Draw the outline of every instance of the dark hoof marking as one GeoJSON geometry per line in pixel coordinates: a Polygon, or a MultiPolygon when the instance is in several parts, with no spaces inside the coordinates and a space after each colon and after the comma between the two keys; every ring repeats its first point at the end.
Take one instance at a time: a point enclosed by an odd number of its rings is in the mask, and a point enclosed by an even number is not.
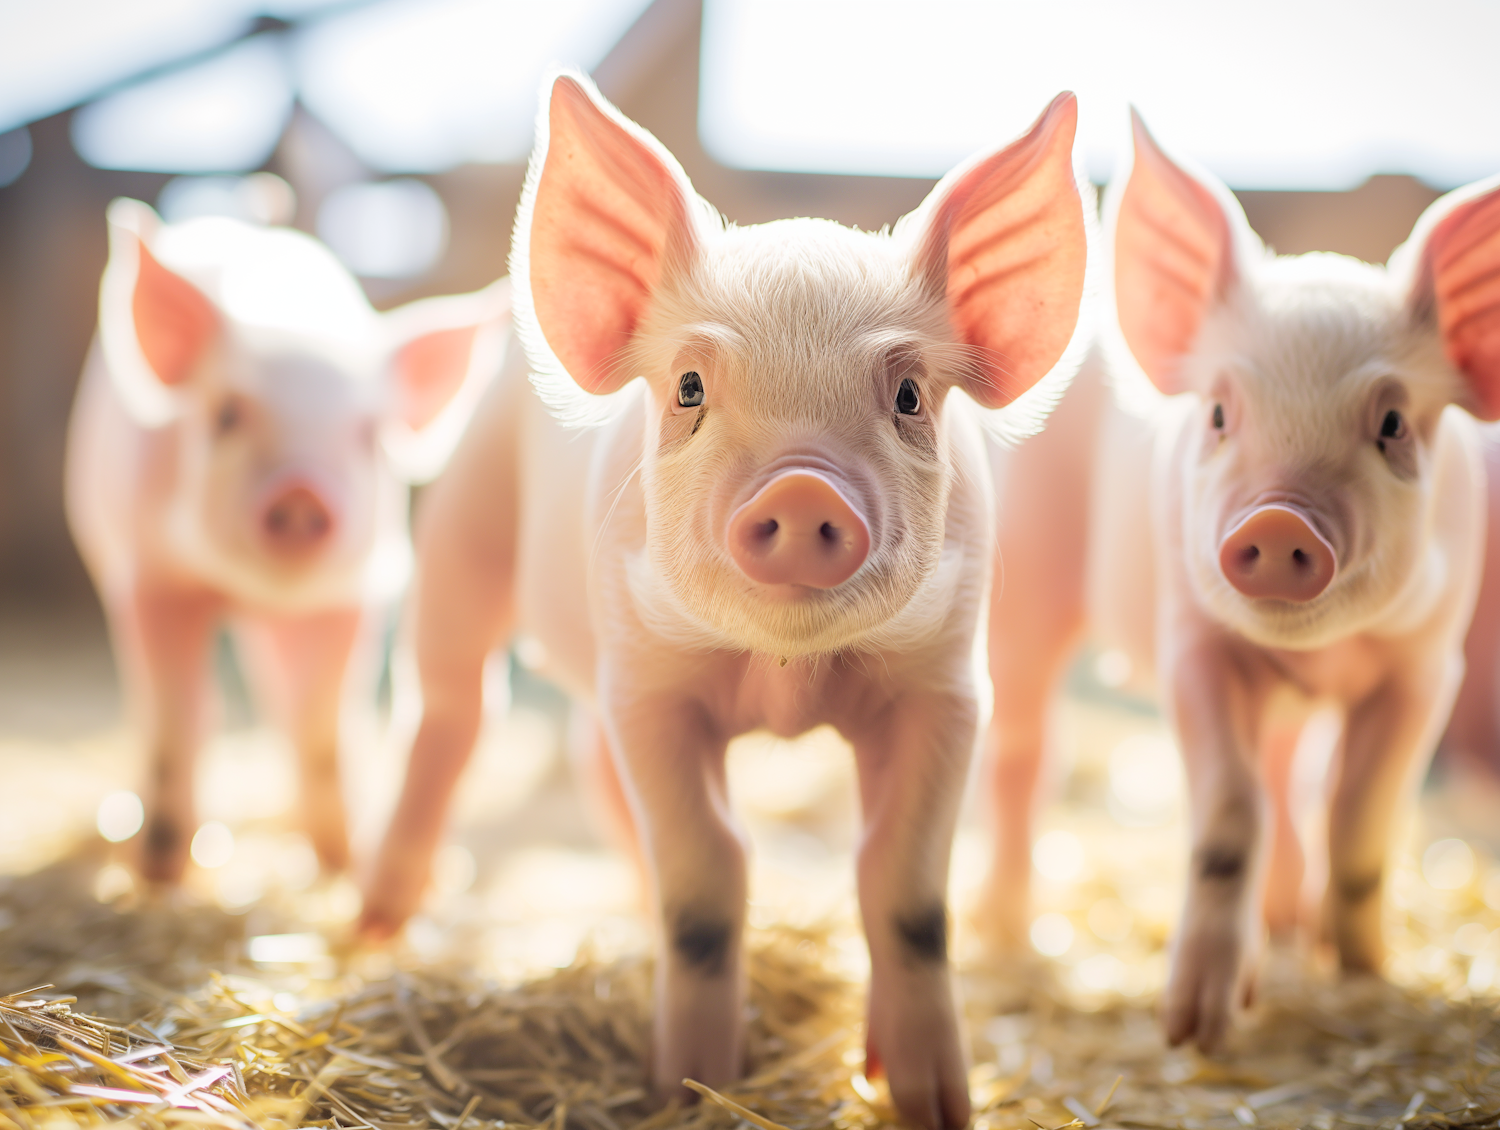
{"type": "Polygon", "coordinates": [[[688,910],[676,914],[671,931],[673,948],[685,963],[707,976],[719,976],[725,971],[732,935],[732,928],[729,922],[721,918],[708,916],[696,911],[688,910]]]}
{"type": "Polygon", "coordinates": [[[1378,893],[1382,884],[1383,874],[1381,870],[1377,870],[1372,873],[1347,877],[1335,878],[1334,888],[1339,900],[1346,904],[1358,904],[1378,893]]]}
{"type": "Polygon", "coordinates": [[[183,840],[182,832],[176,822],[163,817],[156,817],[149,821],[146,831],[145,849],[148,856],[167,857],[176,853],[183,840]]]}
{"type": "Polygon", "coordinates": [[[939,905],[926,910],[907,915],[897,915],[894,923],[897,933],[907,953],[916,960],[931,963],[941,963],[947,960],[947,916],[945,906],[939,905]]]}
{"type": "Polygon", "coordinates": [[[1226,881],[1240,878],[1245,870],[1245,856],[1243,852],[1235,849],[1212,847],[1205,847],[1196,851],[1198,875],[1201,879],[1216,881],[1226,881]]]}

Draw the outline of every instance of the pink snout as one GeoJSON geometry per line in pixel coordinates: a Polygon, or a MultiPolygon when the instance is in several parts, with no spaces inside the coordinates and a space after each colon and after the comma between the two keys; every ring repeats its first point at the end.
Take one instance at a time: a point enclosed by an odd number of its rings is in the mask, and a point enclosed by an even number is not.
{"type": "Polygon", "coordinates": [[[1287,506],[1267,505],[1253,511],[1223,540],[1219,555],[1220,567],[1225,577],[1238,591],[1251,598],[1268,598],[1294,602],[1309,602],[1325,590],[1336,572],[1337,564],[1333,549],[1298,511],[1287,506]]]}
{"type": "Polygon", "coordinates": [[[836,587],[854,574],[867,557],[870,545],[868,526],[863,517],[827,479],[808,471],[789,471],[775,477],[731,516],[728,528],[729,552],[738,566],[752,580],[766,585],[789,584],[825,589],[836,587]]]}
{"type": "Polygon", "coordinates": [[[297,485],[281,491],[267,505],[262,515],[262,532],[266,541],[274,551],[288,555],[301,555],[318,549],[330,536],[334,527],[334,519],[330,510],[317,493],[305,486],[297,485]]]}

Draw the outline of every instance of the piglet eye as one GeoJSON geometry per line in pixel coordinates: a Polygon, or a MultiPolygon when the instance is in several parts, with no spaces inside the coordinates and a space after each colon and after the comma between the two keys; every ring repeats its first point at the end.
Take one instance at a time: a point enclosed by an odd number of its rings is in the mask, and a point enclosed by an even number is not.
{"type": "Polygon", "coordinates": [[[913,415],[918,413],[920,409],[920,401],[919,392],[915,381],[910,378],[904,378],[901,382],[896,397],[896,410],[902,414],[913,415]]]}
{"type": "Polygon", "coordinates": [[[1221,430],[1225,427],[1225,419],[1222,404],[1215,404],[1213,409],[1212,418],[1213,428],[1221,430]]]}
{"type": "Polygon", "coordinates": [[[1398,439],[1403,437],[1405,431],[1403,418],[1397,410],[1390,410],[1385,413],[1382,422],[1380,432],[1381,439],[1398,439]]]}
{"type": "Polygon", "coordinates": [[[704,387],[699,372],[691,371],[680,376],[678,392],[678,404],[683,407],[694,407],[701,406],[704,401],[704,387]]]}
{"type": "Polygon", "coordinates": [[[215,416],[215,426],[216,434],[222,436],[236,429],[242,421],[242,410],[237,400],[233,397],[228,397],[220,405],[215,416]]]}

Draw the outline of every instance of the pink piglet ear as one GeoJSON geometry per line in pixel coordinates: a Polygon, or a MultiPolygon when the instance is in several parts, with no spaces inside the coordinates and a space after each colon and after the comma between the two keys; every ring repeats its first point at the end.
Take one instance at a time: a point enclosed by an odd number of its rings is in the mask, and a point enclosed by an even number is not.
{"type": "Polygon", "coordinates": [[[1083,293],[1087,250],[1086,224],[1070,158],[1077,121],[1077,100],[1070,92],[1056,98],[1024,136],[1003,149],[955,171],[941,182],[913,217],[921,226],[913,266],[946,294],[952,325],[960,341],[975,348],[978,364],[965,381],[966,391],[986,407],[1002,407],[1040,380],[1061,358],[1077,323],[1083,293]]]}
{"type": "Polygon", "coordinates": [[[1117,199],[1109,234],[1114,248],[1114,290],[1120,330],[1138,363],[1158,389],[1169,394],[1184,391],[1180,362],[1191,348],[1210,308],[1228,293],[1238,276],[1236,237],[1251,241],[1250,231],[1237,202],[1225,187],[1206,174],[1193,175],[1172,161],[1151,137],[1138,113],[1131,108],[1134,158],[1123,191],[1117,199]]]}
{"type": "Polygon", "coordinates": [[[384,314],[390,346],[391,415],[384,434],[387,449],[405,478],[421,482],[435,475],[447,460],[482,393],[503,362],[511,321],[511,288],[508,278],[472,294],[422,299],[384,314]]]}
{"type": "Polygon", "coordinates": [[[110,375],[132,416],[149,427],[172,420],[179,408],[176,391],[188,383],[223,326],[216,306],[198,287],[163,264],[152,250],[162,226],[153,210],[138,201],[120,197],[106,211],[111,251],[100,289],[99,337],[110,375]]]}
{"type": "Polygon", "coordinates": [[[554,80],[545,117],[547,135],[539,176],[533,168],[534,187],[521,210],[530,220],[519,225],[512,274],[524,274],[530,293],[530,308],[547,346],[578,385],[590,393],[608,393],[620,387],[630,375],[620,368],[620,355],[650,307],[663,275],[698,246],[691,216],[692,188],[676,163],[656,140],[618,114],[579,76],[564,74],[554,80]]]}
{"type": "Polygon", "coordinates": [[[1500,175],[1450,193],[1432,204],[1418,221],[1408,242],[1392,258],[1393,266],[1405,265],[1413,274],[1408,302],[1415,317],[1430,321],[1434,314],[1447,356],[1465,377],[1469,394],[1460,404],[1488,422],[1500,419],[1500,175]]]}

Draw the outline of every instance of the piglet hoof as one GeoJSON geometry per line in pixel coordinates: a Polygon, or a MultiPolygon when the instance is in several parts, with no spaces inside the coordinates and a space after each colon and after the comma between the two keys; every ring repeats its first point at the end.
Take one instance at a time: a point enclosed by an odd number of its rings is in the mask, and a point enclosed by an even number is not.
{"type": "Polygon", "coordinates": [[[138,858],[138,867],[142,879],[150,885],[174,886],[180,883],[186,870],[189,856],[189,839],[182,825],[173,819],[155,814],[147,820],[138,858]]]}
{"type": "Polygon", "coordinates": [[[340,830],[335,833],[321,833],[314,829],[309,835],[322,872],[329,876],[340,875],[350,868],[350,853],[347,839],[340,830]]]}
{"type": "Polygon", "coordinates": [[[1163,1000],[1162,1020],[1168,1042],[1175,1046],[1191,1040],[1206,1054],[1222,1049],[1232,1024],[1236,1009],[1248,1006],[1254,998],[1254,964],[1250,947],[1232,921],[1220,924],[1187,925],[1177,949],[1163,1000]]]}
{"type": "Polygon", "coordinates": [[[946,978],[933,991],[912,994],[898,1007],[888,1007],[881,994],[873,985],[866,1048],[866,1077],[886,1076],[892,1103],[907,1122],[931,1130],[955,1130],[968,1124],[971,1114],[966,1068],[946,978]]]}
{"type": "Polygon", "coordinates": [[[410,859],[396,866],[383,857],[376,866],[372,879],[364,887],[363,907],[355,928],[356,937],[362,944],[381,945],[395,937],[420,906],[427,882],[427,867],[413,864],[410,859]]]}

